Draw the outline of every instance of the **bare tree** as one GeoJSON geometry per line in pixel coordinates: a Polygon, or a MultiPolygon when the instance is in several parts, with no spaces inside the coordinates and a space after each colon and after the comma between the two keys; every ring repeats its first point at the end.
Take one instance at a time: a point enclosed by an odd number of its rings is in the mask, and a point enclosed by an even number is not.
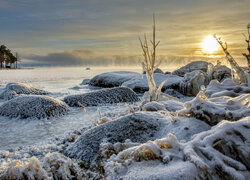
{"type": "Polygon", "coordinates": [[[243,52],[243,56],[245,56],[247,60],[248,64],[248,68],[250,69],[250,22],[247,26],[247,29],[248,35],[242,34],[245,36],[245,40],[247,44],[247,48],[248,54],[244,53],[243,52]]]}
{"type": "Polygon", "coordinates": [[[147,93],[146,97],[146,101],[172,100],[177,100],[177,99],[171,96],[161,92],[161,90],[166,81],[168,80],[171,75],[170,73],[166,80],[161,83],[157,89],[154,79],[154,71],[158,68],[161,63],[161,62],[156,63],[156,49],[160,42],[161,41],[157,41],[156,43],[155,22],[155,17],[153,14],[153,29],[152,40],[150,40],[151,46],[152,44],[152,48],[150,51],[147,38],[145,34],[144,35],[144,40],[142,41],[143,40],[139,37],[140,44],[142,49],[142,54],[144,58],[143,59],[142,64],[144,71],[145,69],[147,79],[148,81],[149,90],[147,93]]]}
{"type": "Polygon", "coordinates": [[[156,95],[157,90],[156,85],[153,78],[154,71],[157,69],[160,64],[161,63],[156,64],[156,49],[160,42],[161,41],[156,42],[155,25],[155,17],[153,14],[153,32],[152,36],[153,39],[150,41],[152,45],[152,50],[149,50],[149,47],[147,38],[145,34],[144,35],[144,42],[139,36],[139,39],[143,53],[142,54],[144,58],[142,63],[143,67],[143,68],[146,72],[147,80],[148,78],[149,91],[149,95],[150,101],[158,100],[157,99],[157,93],[156,95]]]}

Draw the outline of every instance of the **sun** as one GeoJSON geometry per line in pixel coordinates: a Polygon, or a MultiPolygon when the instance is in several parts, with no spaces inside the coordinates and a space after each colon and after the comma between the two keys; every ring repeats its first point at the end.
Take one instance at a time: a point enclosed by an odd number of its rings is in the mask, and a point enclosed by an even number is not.
{"type": "Polygon", "coordinates": [[[218,42],[216,41],[212,35],[207,36],[206,38],[202,43],[202,47],[204,52],[212,54],[213,53],[218,50],[219,46],[218,42]]]}

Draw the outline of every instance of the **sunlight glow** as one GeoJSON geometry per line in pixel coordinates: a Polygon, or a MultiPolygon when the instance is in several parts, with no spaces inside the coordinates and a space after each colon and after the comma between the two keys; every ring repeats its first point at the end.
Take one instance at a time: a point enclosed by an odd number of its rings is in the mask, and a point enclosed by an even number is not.
{"type": "Polygon", "coordinates": [[[219,45],[215,39],[214,39],[212,35],[209,35],[202,43],[202,47],[204,52],[212,54],[213,53],[218,50],[219,46],[219,45]]]}

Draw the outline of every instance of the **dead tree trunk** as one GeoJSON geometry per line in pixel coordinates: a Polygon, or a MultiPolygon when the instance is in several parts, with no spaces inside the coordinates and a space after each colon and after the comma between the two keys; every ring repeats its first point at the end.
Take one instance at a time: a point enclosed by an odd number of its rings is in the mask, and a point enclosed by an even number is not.
{"type": "Polygon", "coordinates": [[[250,22],[247,27],[248,35],[246,35],[248,36],[244,35],[246,39],[245,40],[247,44],[247,48],[248,54],[247,53],[243,53],[243,56],[245,56],[247,60],[248,64],[248,68],[250,69],[250,22]]]}
{"type": "Polygon", "coordinates": [[[238,64],[231,55],[228,51],[227,48],[228,48],[227,46],[227,42],[223,43],[223,41],[215,35],[214,36],[214,37],[220,45],[222,49],[226,55],[226,57],[229,62],[231,66],[233,80],[237,83],[239,84],[243,83],[247,83],[247,78],[244,71],[238,64]]]}

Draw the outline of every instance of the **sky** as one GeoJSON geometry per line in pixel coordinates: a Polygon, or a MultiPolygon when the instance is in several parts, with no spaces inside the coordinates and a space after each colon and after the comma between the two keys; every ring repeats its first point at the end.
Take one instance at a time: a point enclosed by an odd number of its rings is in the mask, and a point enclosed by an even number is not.
{"type": "Polygon", "coordinates": [[[26,66],[71,66],[112,65],[128,65],[139,64],[142,57],[138,37],[145,33],[150,38],[152,30],[152,15],[155,14],[156,20],[156,38],[161,41],[157,51],[157,59],[162,61],[163,64],[170,65],[180,64],[195,60],[204,60],[213,61],[225,58],[221,49],[209,54],[203,50],[201,45],[205,38],[212,34],[216,34],[222,37],[228,43],[228,49],[235,58],[241,63],[245,61],[241,54],[246,51],[246,45],[243,34],[246,33],[246,27],[250,20],[250,0],[153,0],[59,0],[0,0],[0,44],[4,44],[14,52],[18,52],[22,59],[22,64],[26,66]]]}

